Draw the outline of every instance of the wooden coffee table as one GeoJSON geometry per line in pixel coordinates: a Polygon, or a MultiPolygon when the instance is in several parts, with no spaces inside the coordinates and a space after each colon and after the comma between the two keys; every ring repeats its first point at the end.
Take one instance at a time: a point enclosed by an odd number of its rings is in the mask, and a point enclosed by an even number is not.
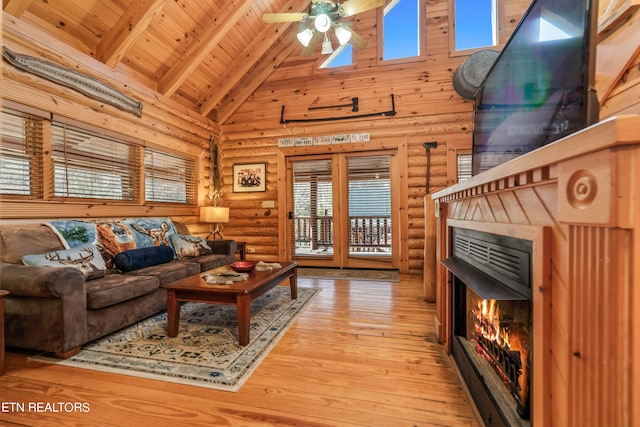
{"type": "MultiPolygon", "coordinates": [[[[280,263],[282,268],[269,271],[251,271],[248,280],[236,282],[230,285],[209,284],[201,277],[202,273],[182,279],[164,286],[167,290],[168,336],[175,337],[178,331],[180,311],[180,302],[196,302],[229,304],[237,306],[239,341],[240,346],[246,346],[250,340],[250,303],[288,278],[290,282],[291,299],[297,299],[297,262],[291,263],[280,263]]],[[[225,267],[208,271],[207,273],[214,273],[228,268],[225,267]]]]}

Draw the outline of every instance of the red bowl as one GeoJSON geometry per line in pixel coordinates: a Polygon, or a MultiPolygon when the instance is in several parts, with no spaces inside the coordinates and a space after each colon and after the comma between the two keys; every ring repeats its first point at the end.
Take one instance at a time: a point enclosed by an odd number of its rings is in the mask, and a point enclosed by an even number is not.
{"type": "Polygon", "coordinates": [[[230,266],[234,271],[244,273],[252,271],[255,267],[257,263],[253,261],[237,261],[231,264],[230,265],[230,266]]]}

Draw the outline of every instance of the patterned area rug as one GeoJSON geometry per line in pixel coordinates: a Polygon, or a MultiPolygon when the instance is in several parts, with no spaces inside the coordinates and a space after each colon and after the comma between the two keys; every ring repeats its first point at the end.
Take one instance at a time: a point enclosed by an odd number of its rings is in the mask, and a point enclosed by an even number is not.
{"type": "Polygon", "coordinates": [[[117,373],[222,390],[237,391],[285,332],[319,291],[312,289],[298,287],[298,297],[295,301],[290,298],[289,286],[278,286],[251,303],[251,318],[250,343],[245,348],[238,345],[236,306],[198,303],[183,303],[181,309],[178,337],[170,338],[166,336],[167,318],[166,312],[161,313],[85,346],[79,354],[67,360],[38,356],[33,359],[69,366],[117,373]]]}
{"type": "Polygon", "coordinates": [[[318,268],[298,267],[298,277],[321,278],[355,280],[378,281],[400,282],[398,270],[382,270],[360,269],[348,269],[326,268],[318,268]]]}

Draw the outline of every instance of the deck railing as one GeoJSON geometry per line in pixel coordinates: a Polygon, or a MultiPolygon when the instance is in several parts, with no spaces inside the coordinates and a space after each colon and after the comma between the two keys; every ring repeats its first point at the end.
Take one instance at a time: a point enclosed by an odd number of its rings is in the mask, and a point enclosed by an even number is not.
{"type": "MultiPolygon", "coordinates": [[[[349,221],[350,226],[348,232],[350,252],[381,253],[391,253],[391,216],[350,216],[349,221]]],[[[296,248],[308,249],[312,252],[316,251],[332,249],[334,242],[334,231],[333,218],[329,216],[297,216],[294,223],[295,243],[296,248]]]]}

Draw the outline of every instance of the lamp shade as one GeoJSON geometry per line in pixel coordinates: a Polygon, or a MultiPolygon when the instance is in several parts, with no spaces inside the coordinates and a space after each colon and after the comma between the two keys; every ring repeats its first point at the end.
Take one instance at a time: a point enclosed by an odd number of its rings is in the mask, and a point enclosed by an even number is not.
{"type": "Polygon", "coordinates": [[[310,29],[305,29],[297,34],[297,37],[299,41],[304,47],[308,47],[311,40],[313,36],[313,31],[310,29]]]}
{"type": "Polygon", "coordinates": [[[200,209],[200,221],[206,223],[227,223],[229,220],[229,207],[203,206],[200,209]]]}
{"type": "Polygon", "coordinates": [[[330,54],[334,52],[331,42],[326,33],[325,32],[323,43],[322,41],[322,46],[321,53],[324,54],[330,54]]]}
{"type": "Polygon", "coordinates": [[[337,37],[341,46],[344,45],[350,41],[352,34],[349,30],[344,28],[341,24],[337,25],[336,24],[335,31],[336,37],[337,37]]]}

